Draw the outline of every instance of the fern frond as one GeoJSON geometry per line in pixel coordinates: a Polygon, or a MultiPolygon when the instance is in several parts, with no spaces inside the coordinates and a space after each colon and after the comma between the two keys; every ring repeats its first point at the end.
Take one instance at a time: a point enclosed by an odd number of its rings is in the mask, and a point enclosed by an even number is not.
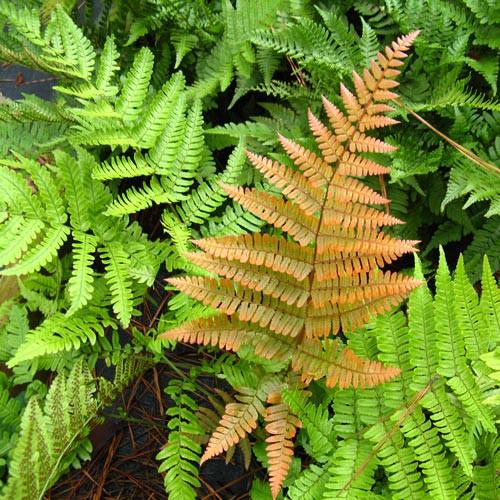
{"type": "Polygon", "coordinates": [[[195,245],[214,257],[229,260],[235,260],[243,263],[247,262],[256,266],[264,266],[274,271],[290,275],[301,281],[312,271],[313,254],[310,248],[300,246],[290,241],[266,234],[255,233],[245,235],[241,237],[227,236],[216,238],[208,238],[192,241],[195,245]]]}
{"type": "Polygon", "coordinates": [[[287,495],[290,500],[315,500],[323,497],[327,482],[330,476],[329,470],[330,462],[327,462],[318,467],[316,464],[311,464],[307,469],[303,470],[296,480],[291,484],[288,490],[287,495]]]}
{"type": "Polygon", "coordinates": [[[154,57],[151,51],[147,48],[142,48],[136,56],[132,66],[127,76],[121,92],[116,103],[116,109],[122,117],[125,123],[133,123],[138,118],[147,93],[150,80],[153,69],[154,57]]]}
{"type": "Polygon", "coordinates": [[[298,206],[290,202],[286,202],[274,195],[243,188],[236,188],[229,186],[224,186],[225,192],[233,199],[239,203],[245,208],[255,214],[260,218],[280,229],[288,233],[303,246],[307,245],[313,241],[318,224],[318,220],[308,215],[298,206]]]}
{"type": "MultiPolygon", "coordinates": [[[[24,254],[39,235],[42,230],[46,227],[42,221],[35,219],[26,219],[21,216],[11,217],[9,221],[3,224],[0,233],[0,240],[3,242],[0,247],[0,266],[4,267],[17,261],[24,254]],[[10,244],[6,245],[9,240],[10,244]]],[[[1,273],[4,274],[4,268],[1,273]]]]}
{"type": "Polygon", "coordinates": [[[43,356],[56,354],[66,351],[77,350],[85,343],[95,344],[97,338],[103,336],[108,317],[100,309],[92,309],[93,314],[88,314],[88,311],[78,311],[69,317],[62,313],[58,312],[47,318],[36,328],[28,332],[15,354],[8,362],[9,367],[16,366],[25,361],[30,361],[43,356]]]}
{"type": "Polygon", "coordinates": [[[329,415],[327,405],[316,405],[308,400],[307,393],[296,389],[288,389],[283,392],[282,397],[284,401],[302,423],[302,427],[308,433],[308,453],[318,461],[323,462],[330,457],[334,446],[334,440],[333,421],[329,415]]]}
{"type": "Polygon", "coordinates": [[[106,270],[105,278],[109,285],[112,297],[113,310],[124,327],[128,326],[133,311],[131,281],[129,270],[131,266],[131,262],[128,254],[119,242],[114,241],[108,243],[99,250],[106,270]]]}
{"type": "Polygon", "coordinates": [[[421,410],[417,410],[407,419],[401,428],[402,433],[408,438],[409,445],[413,448],[424,474],[424,479],[429,489],[430,494],[437,499],[450,499],[455,498],[455,488],[449,463],[444,452],[442,444],[436,430],[426,418],[421,410]]]}
{"type": "Polygon", "coordinates": [[[71,301],[71,306],[67,313],[69,315],[83,307],[88,303],[92,296],[94,288],[93,283],[94,278],[93,273],[92,266],[94,259],[93,254],[97,246],[97,239],[88,233],[81,233],[75,231],[73,236],[75,240],[73,244],[73,268],[72,275],[68,282],[68,291],[71,301]]]}
{"type": "Polygon", "coordinates": [[[272,404],[266,408],[265,417],[266,424],[265,429],[269,435],[266,439],[266,452],[269,462],[269,471],[271,490],[273,498],[276,498],[287,475],[294,452],[293,447],[293,439],[296,433],[296,429],[302,425],[297,418],[291,411],[287,404],[282,402],[280,394],[272,393],[268,396],[267,401],[272,404]]]}
{"type": "Polygon", "coordinates": [[[38,244],[34,246],[24,254],[19,262],[8,268],[2,270],[2,274],[7,275],[22,275],[31,273],[37,271],[51,261],[55,256],[60,248],[64,243],[71,230],[65,224],[58,227],[51,227],[47,228],[44,238],[38,244]]]}
{"type": "Polygon", "coordinates": [[[173,196],[179,196],[185,194],[191,186],[197,173],[203,153],[204,142],[202,109],[200,101],[196,101],[192,106],[187,116],[185,126],[184,135],[175,159],[171,165],[161,166],[167,177],[170,185],[170,189],[173,196]]]}
{"type": "Polygon", "coordinates": [[[467,357],[471,360],[477,360],[480,354],[487,350],[487,340],[486,333],[482,327],[482,320],[478,297],[468,278],[465,269],[463,257],[460,255],[455,272],[455,278],[453,282],[455,302],[455,311],[458,321],[460,333],[464,340],[467,357]]]}
{"type": "Polygon", "coordinates": [[[119,57],[119,56],[113,36],[106,38],[99,60],[99,65],[96,74],[95,86],[102,95],[109,97],[116,95],[118,90],[117,87],[112,85],[112,81],[119,67],[116,61],[119,57]]]}
{"type": "Polygon", "coordinates": [[[180,73],[175,73],[163,86],[156,94],[136,126],[134,133],[137,138],[137,145],[141,148],[149,148],[153,146],[157,138],[161,134],[167,123],[171,118],[173,109],[183,90],[185,84],[183,75],[180,73]]]}
{"type": "MultiPolygon", "coordinates": [[[[416,250],[417,241],[397,239],[380,231],[379,226],[399,224],[399,220],[370,206],[388,203],[387,199],[353,177],[388,173],[387,168],[363,157],[361,153],[386,153],[396,150],[393,146],[367,134],[368,130],[392,125],[396,122],[384,115],[392,109],[383,102],[396,98],[394,77],[418,31],[397,40],[360,76],[354,72],[355,94],[342,85],[340,91],[346,114],[325,98],[323,104],[332,126],[332,131],[309,111],[309,124],[320,155],[282,136],[278,139],[298,170],[254,153],[246,153],[250,161],[284,197],[265,191],[222,184],[222,189],[237,203],[272,226],[271,234],[251,234],[200,239],[193,242],[202,252],[188,252],[185,257],[207,272],[216,274],[217,278],[202,276],[171,277],[167,281],[191,297],[223,314],[212,319],[192,322],[162,334],[166,338],[248,352],[269,360],[290,363],[290,368],[299,374],[304,385],[323,378],[326,387],[353,388],[371,387],[389,381],[400,374],[400,369],[372,359],[373,349],[365,349],[367,358],[360,357],[338,339],[329,338],[340,332],[350,334],[373,316],[392,309],[421,281],[378,269],[399,256],[416,250]]],[[[375,462],[362,464],[371,454],[370,442],[351,439],[337,453],[327,483],[327,497],[340,498],[371,492],[375,462]],[[359,466],[365,469],[350,477],[359,466]]],[[[263,402],[270,392],[260,394],[258,389],[246,387],[238,402],[229,405],[202,458],[203,462],[228,449],[256,427],[259,414],[263,414],[263,402]]],[[[277,410],[271,409],[272,423],[279,422],[279,449],[271,462],[271,494],[276,497],[287,472],[291,454],[291,441],[296,425],[287,428],[289,406],[276,399],[277,410]]],[[[363,417],[371,423],[384,415],[381,402],[368,408],[363,417]]],[[[192,174],[171,177],[167,165],[164,174],[182,186],[191,182],[192,174]]],[[[330,38],[328,34],[305,22],[309,31],[330,38]]],[[[350,50],[349,42],[338,43],[344,51],[350,50]]],[[[243,74],[245,63],[240,60],[236,66],[243,74]]],[[[256,38],[274,38],[266,32],[256,38]]]]}
{"type": "Polygon", "coordinates": [[[265,416],[265,409],[263,404],[266,400],[269,393],[275,389],[277,385],[277,381],[271,377],[264,377],[256,388],[249,388],[239,387],[238,393],[235,397],[238,402],[228,404],[216,430],[211,437],[200,461],[201,464],[213,457],[225,451],[230,447],[236,444],[250,432],[256,428],[259,415],[265,416]]]}
{"type": "Polygon", "coordinates": [[[323,498],[328,499],[357,498],[370,498],[370,493],[374,480],[374,472],[376,465],[376,460],[371,460],[366,467],[366,468],[353,479],[353,473],[359,470],[360,466],[369,456],[371,447],[367,441],[359,441],[355,439],[348,439],[341,442],[340,446],[336,450],[329,470],[330,475],[323,498]]]}
{"type": "Polygon", "coordinates": [[[159,468],[160,473],[166,471],[164,482],[167,493],[175,498],[196,499],[196,488],[200,485],[197,468],[195,464],[199,459],[201,448],[198,442],[203,433],[202,429],[195,414],[197,408],[196,401],[188,394],[194,392],[195,385],[187,381],[172,380],[165,389],[166,394],[176,403],[166,411],[170,418],[168,423],[169,431],[167,443],[163,449],[157,454],[156,459],[162,462],[159,468]]]}
{"type": "Polygon", "coordinates": [[[116,217],[137,212],[150,207],[155,203],[159,204],[178,200],[172,197],[171,193],[167,192],[160,179],[154,175],[150,181],[146,181],[139,187],[132,187],[128,189],[121,194],[110,203],[105,211],[105,215],[115,216],[116,217]]]}
{"type": "Polygon", "coordinates": [[[133,158],[121,156],[115,156],[96,167],[92,173],[92,178],[100,180],[105,180],[127,178],[149,175],[154,174],[154,168],[149,165],[144,158],[138,152],[133,158]]]}
{"type": "Polygon", "coordinates": [[[443,250],[441,248],[439,265],[436,277],[436,288],[435,309],[436,331],[438,349],[439,355],[438,372],[448,378],[448,383],[471,416],[480,418],[480,424],[491,431],[494,427],[493,419],[488,409],[481,403],[480,390],[476,383],[470,367],[465,363],[465,347],[463,338],[460,334],[456,315],[453,306],[455,298],[452,283],[443,250]]]}
{"type": "Polygon", "coordinates": [[[400,374],[400,369],[393,367],[385,367],[379,362],[366,360],[357,356],[353,351],[347,348],[341,350],[338,341],[327,339],[322,343],[316,339],[306,339],[297,350],[296,354],[292,359],[292,368],[301,374],[302,380],[306,383],[326,377],[326,387],[338,386],[339,388],[354,387],[371,387],[391,379],[400,374]]]}
{"type": "Polygon", "coordinates": [[[483,256],[483,269],[481,282],[482,290],[482,294],[480,302],[480,308],[483,314],[486,330],[488,333],[489,338],[495,339],[498,341],[500,329],[500,292],[493,276],[489,261],[487,256],[483,256]]]}
{"type": "Polygon", "coordinates": [[[179,211],[182,219],[194,223],[202,223],[219,207],[223,204],[227,197],[222,188],[221,184],[236,184],[245,164],[245,156],[244,143],[242,139],[230,155],[226,169],[214,179],[206,180],[195,190],[190,193],[188,199],[182,202],[179,211]]]}
{"type": "Polygon", "coordinates": [[[304,318],[301,312],[283,302],[266,296],[261,293],[242,287],[235,288],[230,280],[220,280],[220,284],[214,279],[207,278],[186,277],[182,278],[169,278],[167,281],[181,290],[188,295],[213,308],[218,309],[228,315],[236,314],[241,321],[248,321],[259,324],[262,328],[267,328],[279,334],[295,337],[299,334],[304,324],[304,318]]]}
{"type": "Polygon", "coordinates": [[[234,261],[228,262],[224,260],[214,258],[205,254],[195,253],[186,253],[185,256],[188,260],[211,272],[215,273],[225,278],[231,279],[252,290],[256,290],[272,297],[283,301],[290,305],[296,304],[298,307],[302,307],[306,302],[309,297],[308,288],[308,283],[304,281],[300,282],[292,277],[271,271],[266,270],[262,271],[259,267],[234,261]]]}

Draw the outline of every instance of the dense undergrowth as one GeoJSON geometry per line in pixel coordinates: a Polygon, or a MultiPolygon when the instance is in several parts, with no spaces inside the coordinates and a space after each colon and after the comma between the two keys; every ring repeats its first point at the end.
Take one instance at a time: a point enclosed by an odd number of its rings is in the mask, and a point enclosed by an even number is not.
{"type": "Polygon", "coordinates": [[[0,96],[0,499],[42,499],[63,474],[92,457],[90,434],[125,388],[154,366],[167,366],[171,376],[163,385],[168,402],[162,449],[156,456],[167,499],[198,498],[201,464],[224,452],[227,459],[263,465],[247,492],[252,499],[497,498],[500,454],[498,436],[500,349],[500,297],[496,280],[500,267],[500,113],[498,101],[499,6],[492,0],[351,0],[318,2],[311,0],[105,0],[99,2],[68,0],[0,1],[0,61],[39,70],[55,78],[50,101],[26,92],[19,101],[0,96]],[[180,357],[177,342],[199,344],[197,362],[180,357]],[[207,377],[224,385],[206,384],[207,377]]]}

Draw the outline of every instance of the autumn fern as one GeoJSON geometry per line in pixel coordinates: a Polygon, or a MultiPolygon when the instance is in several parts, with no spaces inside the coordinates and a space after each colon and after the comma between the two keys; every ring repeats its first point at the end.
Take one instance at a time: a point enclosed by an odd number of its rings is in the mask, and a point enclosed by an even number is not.
{"type": "MultiPolygon", "coordinates": [[[[309,110],[309,124],[321,154],[317,154],[280,135],[280,142],[297,169],[247,151],[247,156],[256,169],[288,199],[258,190],[223,185],[225,192],[246,209],[277,229],[271,234],[258,233],[202,239],[193,242],[204,252],[185,255],[190,261],[221,278],[190,276],[169,278],[169,282],[191,297],[219,311],[219,316],[194,321],[164,333],[165,338],[198,344],[215,345],[235,352],[248,345],[262,358],[289,362],[291,370],[299,374],[301,385],[324,378],[328,387],[368,387],[385,382],[398,375],[400,369],[360,357],[333,337],[341,331],[348,333],[366,322],[372,315],[383,312],[398,304],[420,281],[415,279],[379,269],[405,253],[414,252],[416,242],[395,239],[380,231],[381,226],[402,223],[398,219],[371,206],[390,203],[387,199],[359,181],[356,177],[388,173],[389,169],[365,157],[361,153],[388,153],[396,148],[366,133],[371,130],[395,124],[395,120],[385,115],[393,109],[384,102],[395,97],[397,70],[416,36],[416,32],[397,40],[374,60],[361,76],[354,72],[355,94],[341,84],[341,97],[346,113],[324,97],[322,102],[332,128],[325,125],[309,110]],[[280,235],[280,231],[287,232],[291,239],[280,235]]],[[[271,432],[271,443],[281,443],[280,447],[268,446],[272,494],[276,497],[288,470],[291,440],[299,423],[286,404],[274,395],[281,387],[264,378],[256,388],[240,388],[239,402],[229,405],[202,458],[202,462],[226,450],[256,428],[259,415],[264,417],[271,432]]]]}

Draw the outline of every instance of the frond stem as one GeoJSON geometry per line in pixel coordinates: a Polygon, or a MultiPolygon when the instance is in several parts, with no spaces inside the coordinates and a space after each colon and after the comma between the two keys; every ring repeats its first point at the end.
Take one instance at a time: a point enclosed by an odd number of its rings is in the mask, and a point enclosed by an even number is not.
{"type": "Polygon", "coordinates": [[[490,172],[500,175],[500,168],[486,161],[479,157],[471,151],[464,147],[447,136],[436,128],[422,117],[399,100],[392,100],[395,103],[413,116],[422,123],[447,142],[469,160],[475,163],[483,169],[490,172]]]}

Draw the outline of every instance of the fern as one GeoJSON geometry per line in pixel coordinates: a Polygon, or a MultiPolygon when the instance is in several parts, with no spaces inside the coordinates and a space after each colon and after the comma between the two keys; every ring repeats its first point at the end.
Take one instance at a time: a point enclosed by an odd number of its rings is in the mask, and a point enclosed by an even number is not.
{"type": "MultiPolygon", "coordinates": [[[[96,165],[93,157],[83,150],[78,150],[78,157],[74,158],[65,152],[59,151],[54,152],[54,162],[58,170],[55,176],[53,166],[41,167],[32,161],[21,157],[14,162],[7,162],[11,167],[1,167],[2,182],[12,187],[1,197],[7,205],[4,219],[0,224],[0,232],[9,232],[11,241],[6,240],[6,245],[0,249],[1,275],[26,275],[48,267],[71,236],[73,252],[72,274],[67,283],[67,289],[70,302],[67,312],[69,316],[85,307],[93,297],[94,272],[92,266],[97,250],[105,262],[105,277],[109,285],[112,307],[124,326],[128,325],[133,309],[133,290],[139,290],[138,283],[144,282],[143,278],[134,276],[130,269],[135,254],[148,248],[152,257],[143,260],[144,271],[150,273],[159,266],[158,249],[138,232],[134,232],[125,219],[117,223],[106,218],[101,213],[111,197],[109,190],[99,183],[91,179],[91,171],[96,165]],[[37,191],[34,196],[27,182],[33,183],[37,191]],[[125,241],[129,249],[124,246],[125,241]]],[[[73,341],[77,346],[79,341],[77,335],[73,341]]],[[[82,327],[83,337],[87,336],[82,327]]]]}
{"type": "Polygon", "coordinates": [[[42,499],[46,491],[68,468],[75,460],[88,458],[88,448],[90,444],[87,438],[91,425],[98,422],[98,413],[104,405],[108,405],[130,382],[132,377],[144,370],[147,365],[137,362],[132,358],[121,360],[113,382],[103,382],[97,393],[97,384],[92,379],[90,372],[81,361],[77,362],[67,376],[60,374],[53,381],[42,405],[36,396],[30,399],[21,419],[20,432],[12,451],[12,459],[9,466],[9,476],[6,484],[0,491],[0,498],[22,500],[42,499]],[[30,474],[25,474],[26,470],[30,470],[30,474]]]}
{"type": "Polygon", "coordinates": [[[3,34],[0,40],[0,56],[7,61],[31,66],[54,74],[86,80],[90,77],[95,65],[95,52],[90,42],[84,35],[82,31],[61,7],[54,10],[49,21],[42,32],[41,24],[36,10],[25,8],[21,9],[3,1],[0,5],[0,12],[7,21],[10,28],[7,34],[3,34]]]}
{"type": "Polygon", "coordinates": [[[164,479],[165,488],[168,494],[177,498],[196,499],[196,488],[200,486],[197,467],[194,463],[200,460],[201,448],[197,440],[203,433],[194,413],[198,407],[195,402],[187,393],[194,392],[195,386],[191,383],[172,380],[165,389],[166,394],[177,404],[167,410],[167,415],[171,417],[168,424],[169,432],[167,443],[163,449],[157,454],[156,459],[162,462],[159,468],[159,472],[166,472],[164,479]]]}
{"type": "MultiPolygon", "coordinates": [[[[169,278],[169,282],[189,295],[225,314],[209,320],[198,320],[165,333],[165,338],[215,345],[237,351],[246,344],[253,346],[257,355],[270,359],[291,360],[291,369],[299,373],[304,383],[325,377],[327,386],[364,387],[381,383],[397,375],[400,370],[360,358],[336,340],[320,338],[337,333],[342,325],[343,331],[352,331],[373,313],[382,312],[417,285],[418,281],[374,270],[378,262],[390,262],[394,256],[413,250],[413,242],[397,241],[377,232],[376,226],[399,223],[399,221],[362,204],[387,202],[380,195],[350,177],[387,171],[375,162],[356,156],[355,151],[388,151],[392,148],[378,139],[367,136],[363,131],[394,123],[380,114],[367,116],[365,107],[376,113],[386,112],[388,107],[374,102],[391,98],[396,95],[388,89],[398,85],[390,78],[400,73],[391,68],[397,67],[416,34],[395,41],[393,48],[378,56],[382,69],[375,63],[363,79],[354,72],[357,97],[342,85],[341,92],[348,116],[324,98],[324,106],[334,131],[330,131],[309,111],[309,121],[322,157],[281,136],[280,141],[290,157],[303,173],[252,153],[247,154],[252,164],[291,201],[284,201],[273,194],[223,185],[223,189],[236,201],[265,221],[288,233],[297,243],[275,236],[252,234],[239,237],[209,238],[195,242],[205,253],[189,255],[189,260],[223,278],[219,281],[205,277],[169,278]],[[336,171],[329,165],[338,161],[336,171]]],[[[202,458],[202,462],[226,450],[255,428],[258,414],[264,412],[262,403],[270,395],[259,388],[244,389],[239,403],[229,405],[202,458]]],[[[274,454],[270,458],[272,494],[275,498],[286,475],[289,460],[274,454]]],[[[288,440],[294,435],[286,424],[283,428],[281,454],[289,454],[288,440]]]]}
{"type": "MultiPolygon", "coordinates": [[[[488,349],[488,343],[481,343],[486,328],[487,311],[497,310],[484,295],[496,297],[498,290],[485,259],[483,302],[491,304],[484,310],[480,310],[478,297],[464,273],[463,259],[459,260],[455,276],[451,278],[442,255],[437,278],[437,290],[435,298],[425,285],[411,292],[408,308],[408,319],[401,311],[376,318],[363,330],[350,337],[349,345],[359,354],[374,356],[385,363],[398,364],[402,370],[401,378],[359,393],[351,389],[333,392],[335,434],[324,434],[321,442],[338,451],[326,459],[314,453],[315,431],[311,432],[302,446],[315,460],[289,488],[289,497],[296,498],[303,494],[308,498],[307,486],[327,499],[329,493],[335,498],[351,495],[355,498],[368,496],[371,483],[370,475],[377,462],[384,470],[393,498],[423,498],[424,494],[436,498],[456,498],[459,491],[465,492],[472,482],[475,491],[481,492],[483,484],[475,484],[483,473],[485,478],[492,470],[495,452],[486,458],[483,442],[490,442],[487,449],[494,450],[498,445],[490,424],[489,410],[483,400],[493,382],[485,382],[480,358],[488,349]],[[463,380],[468,392],[455,393],[459,380],[463,380]],[[442,344],[453,335],[456,346],[442,344]],[[457,363],[460,367],[458,376],[453,368],[457,363]],[[470,331],[471,320],[476,327],[474,332],[470,331]]],[[[319,404],[308,403],[302,398],[294,407],[307,430],[326,428],[332,416],[319,404]],[[309,425],[311,414],[317,419],[309,425]]],[[[421,264],[417,259],[415,276],[422,279],[421,264]]],[[[486,485],[484,491],[492,491],[486,485]]]]}

